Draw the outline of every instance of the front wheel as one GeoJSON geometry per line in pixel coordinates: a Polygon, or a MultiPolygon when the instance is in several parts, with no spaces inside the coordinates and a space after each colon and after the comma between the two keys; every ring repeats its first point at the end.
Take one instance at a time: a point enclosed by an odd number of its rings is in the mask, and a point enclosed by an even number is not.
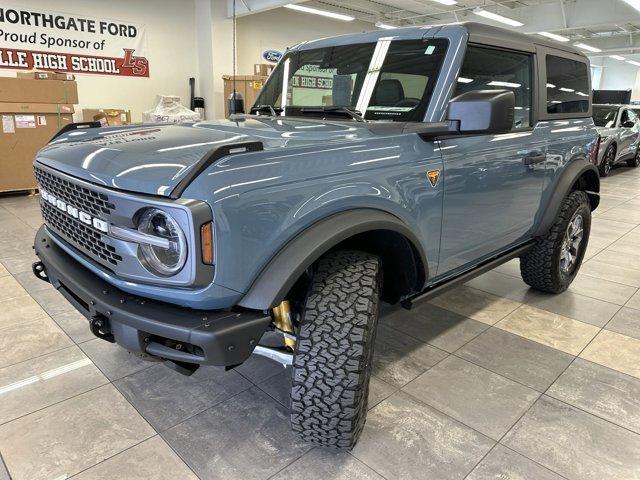
{"type": "Polygon", "coordinates": [[[371,371],[374,341],[377,324],[381,270],[379,257],[359,251],[342,250],[329,253],[318,262],[302,314],[293,363],[291,401],[291,428],[305,440],[319,446],[348,450],[354,446],[362,430],[366,417],[369,382],[371,371]]]}
{"type": "Polygon", "coordinates": [[[567,289],[575,277],[581,265],[587,247],[591,223],[591,212],[590,203],[586,193],[582,191],[573,191],[565,199],[554,223],[549,231],[545,236],[538,239],[534,247],[520,258],[520,269],[523,280],[533,288],[550,293],[560,293],[567,289]]]}
{"type": "Polygon", "coordinates": [[[610,145],[605,152],[601,165],[599,167],[599,172],[601,177],[605,177],[608,176],[614,164],[615,160],[616,153],[616,149],[614,145],[610,145]]]}

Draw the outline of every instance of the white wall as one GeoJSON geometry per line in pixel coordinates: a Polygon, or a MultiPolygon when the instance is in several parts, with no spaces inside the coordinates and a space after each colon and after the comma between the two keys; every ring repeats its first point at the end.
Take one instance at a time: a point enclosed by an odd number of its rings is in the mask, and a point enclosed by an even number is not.
{"type": "Polygon", "coordinates": [[[592,62],[602,65],[602,71],[599,88],[605,90],[623,90],[632,89],[632,100],[640,100],[640,85],[638,82],[640,69],[636,66],[628,64],[624,62],[609,58],[603,58],[592,62]]]}
{"type": "MultiPolygon", "coordinates": [[[[195,13],[194,0],[110,0],[106,1],[60,0],[53,2],[49,0],[7,0],[6,5],[11,6],[19,6],[24,9],[38,8],[89,16],[135,22],[146,26],[147,46],[146,55],[150,64],[150,78],[138,78],[96,75],[77,75],[80,104],[76,110],[84,108],[127,108],[132,110],[134,121],[140,121],[142,112],[153,107],[156,94],[176,94],[182,97],[183,103],[188,106],[189,96],[188,78],[197,74],[196,50],[195,13]]],[[[0,69],[0,75],[13,76],[14,72],[10,70],[0,69]]],[[[4,6],[5,0],[0,0],[0,5],[4,6]]]]}
{"type": "Polygon", "coordinates": [[[277,8],[268,11],[237,18],[238,59],[238,74],[253,74],[254,63],[266,63],[262,58],[262,52],[269,49],[283,51],[286,47],[294,45],[303,41],[349,33],[356,33],[376,29],[372,24],[358,21],[345,22],[290,10],[285,8],[277,8]]]}

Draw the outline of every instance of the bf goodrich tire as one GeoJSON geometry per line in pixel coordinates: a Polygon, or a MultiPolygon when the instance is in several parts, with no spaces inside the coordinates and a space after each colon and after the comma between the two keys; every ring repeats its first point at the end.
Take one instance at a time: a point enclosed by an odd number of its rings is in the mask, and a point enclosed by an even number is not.
{"type": "Polygon", "coordinates": [[[354,446],[362,430],[366,418],[368,393],[377,320],[381,271],[379,259],[375,256],[358,251],[342,250],[329,253],[319,261],[302,314],[293,365],[291,419],[292,429],[305,440],[319,446],[348,450],[354,446]]]}
{"type": "Polygon", "coordinates": [[[573,191],[565,199],[554,223],[549,231],[544,237],[538,238],[535,246],[520,258],[520,269],[523,280],[534,289],[552,293],[560,293],[567,289],[575,277],[581,265],[588,242],[591,224],[591,210],[589,200],[585,192],[581,191],[573,191]]]}

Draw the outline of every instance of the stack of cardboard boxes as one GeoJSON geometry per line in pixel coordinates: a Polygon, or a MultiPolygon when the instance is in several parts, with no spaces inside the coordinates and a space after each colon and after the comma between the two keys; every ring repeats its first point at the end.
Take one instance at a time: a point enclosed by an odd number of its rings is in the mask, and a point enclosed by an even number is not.
{"type": "Polygon", "coordinates": [[[224,97],[225,117],[229,116],[228,104],[227,99],[232,95],[235,86],[236,92],[240,93],[244,100],[246,114],[255,101],[268,77],[272,72],[275,66],[271,64],[254,64],[254,75],[223,75],[224,85],[224,97]]]}
{"type": "Polygon", "coordinates": [[[38,150],[45,146],[60,128],[73,122],[74,104],[78,103],[77,85],[72,75],[49,72],[24,72],[18,74],[18,78],[0,77],[0,115],[2,122],[0,133],[0,192],[31,190],[36,188],[32,162],[38,150]]]}

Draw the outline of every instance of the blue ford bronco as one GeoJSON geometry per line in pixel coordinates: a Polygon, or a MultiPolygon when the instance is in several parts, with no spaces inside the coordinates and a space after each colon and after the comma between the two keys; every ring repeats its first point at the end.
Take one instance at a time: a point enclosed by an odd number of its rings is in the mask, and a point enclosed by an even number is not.
{"type": "Polygon", "coordinates": [[[581,265],[590,232],[591,213],[599,203],[599,176],[595,165],[600,141],[591,116],[589,61],[571,47],[481,24],[465,24],[381,31],[310,41],[287,50],[249,113],[226,120],[177,125],[137,125],[109,128],[78,124],[63,129],[37,156],[33,165],[39,185],[44,223],[36,235],[34,274],[54,285],[86,318],[94,335],[189,375],[200,365],[238,366],[254,353],[292,366],[291,421],[293,430],[316,445],[345,449],[353,447],[364,425],[380,299],[409,308],[515,257],[519,258],[523,280],[535,289],[558,294],[569,286],[581,265]]]}

